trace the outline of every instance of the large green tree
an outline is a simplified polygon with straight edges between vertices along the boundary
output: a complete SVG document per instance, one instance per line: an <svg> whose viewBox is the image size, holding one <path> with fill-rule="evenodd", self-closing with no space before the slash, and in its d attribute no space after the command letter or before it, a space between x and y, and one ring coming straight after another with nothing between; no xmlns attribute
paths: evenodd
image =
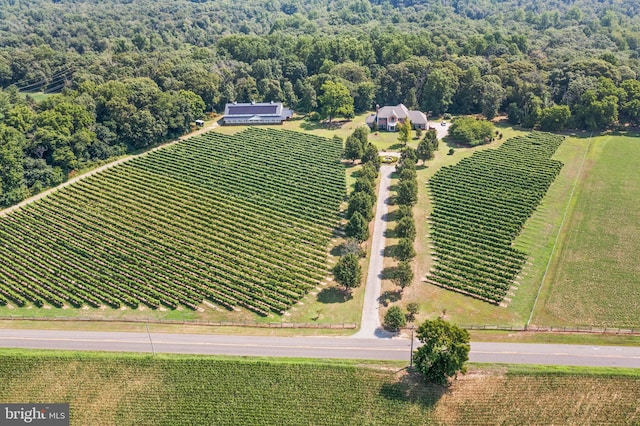
<svg viewBox="0 0 640 426"><path fill-rule="evenodd" d="M540 120L540 129L544 131L558 131L564 129L569 121L571 114L569 107L565 105L555 105L555 106L544 108L541 113Z"/></svg>
<svg viewBox="0 0 640 426"><path fill-rule="evenodd" d="M342 83L329 80L324 83L321 88L322 93L318 98L318 100L321 110L323 116L328 118L330 124L336 116L347 117L353 116L354 110L354 101L347 87Z"/></svg>
<svg viewBox="0 0 640 426"><path fill-rule="evenodd" d="M413 359L416 370L422 374L426 381L443 385L448 383L449 378L454 377L460 372L466 373L465 363L468 359L470 348L469 342L470 337L467 331L440 318L435 320L428 320L421 324L416 331L416 336L422 344L413 354Z"/></svg>
<svg viewBox="0 0 640 426"><path fill-rule="evenodd" d="M394 331L398 330L406 325L406 317L402 309L398 306L393 306L389 308L384 317L384 323L387 328Z"/></svg>
<svg viewBox="0 0 640 426"><path fill-rule="evenodd" d="M357 159L361 159L363 152L363 148L360 140L352 135L347 138L345 143L344 154L344 158L352 161L353 163Z"/></svg>
<svg viewBox="0 0 640 426"><path fill-rule="evenodd" d="M485 143L493 136L495 128L491 122L484 120L479 120L469 117L457 118L449 129L449 136L456 141L470 146L474 146Z"/></svg>
<svg viewBox="0 0 640 426"><path fill-rule="evenodd" d="M414 275L412 267L410 261L400 261L392 272L391 281L403 290L411 285Z"/></svg>
<svg viewBox="0 0 640 426"><path fill-rule="evenodd" d="M356 211L351 217L348 222L345 228L345 236L353 238L360 242L366 241L369 237L368 222L360 213Z"/></svg>
<svg viewBox="0 0 640 426"><path fill-rule="evenodd" d="M354 253L348 253L340 258L334 267L332 271L337 282L347 290L350 290L359 286L360 286L362 277L362 272L358 256Z"/></svg>
<svg viewBox="0 0 640 426"><path fill-rule="evenodd" d="M416 150L416 153L419 160L422 160L423 164L428 160L433 159L434 155L433 151L432 146L429 141L424 137L419 143Z"/></svg>
<svg viewBox="0 0 640 426"><path fill-rule="evenodd" d="M409 119L406 119L404 122L397 125L398 135L398 139L405 147L411 138L412 130L412 125Z"/></svg>
<svg viewBox="0 0 640 426"><path fill-rule="evenodd" d="M368 222L373 216L372 207L373 209L373 200L371 196L363 192L355 192L351 194L347 210L347 217L350 218L357 212L361 214Z"/></svg>
<svg viewBox="0 0 640 426"><path fill-rule="evenodd" d="M418 195L418 189L416 181L412 180L403 180L398 184L396 200L396 203L402 205L413 205L417 203Z"/></svg>

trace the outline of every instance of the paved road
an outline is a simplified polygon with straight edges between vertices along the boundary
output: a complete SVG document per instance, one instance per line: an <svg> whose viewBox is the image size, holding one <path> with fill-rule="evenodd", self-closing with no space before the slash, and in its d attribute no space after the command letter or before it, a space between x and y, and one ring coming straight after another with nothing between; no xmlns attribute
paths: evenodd
<svg viewBox="0 0 640 426"><path fill-rule="evenodd" d="M159 353L212 354L247 356L266 356L388 360L410 360L410 339L394 338L355 339L347 337L281 337L208 335L114 332L104 332L0 329L0 347L131 352L152 352L152 342L154 351ZM473 342L471 346L470 361L498 363L626 367L640 368L640 347L615 347L605 346L526 344Z"/></svg>
<svg viewBox="0 0 640 426"><path fill-rule="evenodd" d="M386 216L388 209L389 188L391 184L391 176L395 169L395 165L382 165L380 169L381 178L374 220L374 224L371 247L371 253L364 298L361 328L359 332L353 337L360 338L367 338L384 337L387 333L382 329L379 317L379 310L380 306L379 299L381 291L381 276L384 265L385 233L387 226Z"/></svg>

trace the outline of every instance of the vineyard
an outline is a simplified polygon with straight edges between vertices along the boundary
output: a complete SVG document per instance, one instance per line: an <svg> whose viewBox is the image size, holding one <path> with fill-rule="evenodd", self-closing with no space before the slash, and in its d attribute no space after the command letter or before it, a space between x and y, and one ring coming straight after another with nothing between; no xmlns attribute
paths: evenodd
<svg viewBox="0 0 640 426"><path fill-rule="evenodd" d="M427 278L427 282L495 304L501 303L516 284L515 280L524 265L527 254L512 247L513 241L519 234L526 221L535 210L562 167L562 163L550 159L564 138L560 136L542 133L533 133L526 136L515 137L507 141L497 149L480 151L453 166L443 167L428 182L433 204L433 211L429 219L435 264Z"/></svg>
<svg viewBox="0 0 640 426"><path fill-rule="evenodd" d="M51 306L137 308L142 305L152 308L197 308L205 299L229 309L243 307L262 315L272 312L282 313L327 276L326 250L345 191L344 171L339 161L342 147L340 141L289 131L262 129L250 129L232 136L209 133L142 156L62 189L43 199L0 219L0 304Z"/></svg>
<svg viewBox="0 0 640 426"><path fill-rule="evenodd" d="M583 369L516 367L471 367L470 374L460 376L448 389L422 383L419 378L398 371L399 366L347 365L340 362L324 363L296 360L277 360L219 359L214 357L118 354L73 353L2 350L0 356L0 398L4 403L31 401L64 401L70 403L70 425L410 425L433 424L459 425L482 424L617 424L637 424L640 419L637 402L640 397L640 377L638 371L624 369L587 371Z"/></svg>

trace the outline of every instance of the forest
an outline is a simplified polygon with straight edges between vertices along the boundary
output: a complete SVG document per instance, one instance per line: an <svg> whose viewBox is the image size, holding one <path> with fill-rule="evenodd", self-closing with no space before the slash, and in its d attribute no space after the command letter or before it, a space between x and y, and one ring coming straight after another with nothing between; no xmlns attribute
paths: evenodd
<svg viewBox="0 0 640 426"><path fill-rule="evenodd" d="M544 0L526 3L519 0L337 0L250 0L245 2L193 0L138 1L134 0L0 0L0 204L5 207L67 179L70 174L95 162L160 143L188 131L191 122L209 112L221 112L228 101L282 101L302 115L322 110L323 89L328 81L346 88L352 97L355 114L375 109L375 105L402 103L435 116L444 113L481 114L488 118L504 113L513 124L545 130L582 129L597 131L640 123L640 4L634 0ZM42 98L41 92L55 94Z"/></svg>

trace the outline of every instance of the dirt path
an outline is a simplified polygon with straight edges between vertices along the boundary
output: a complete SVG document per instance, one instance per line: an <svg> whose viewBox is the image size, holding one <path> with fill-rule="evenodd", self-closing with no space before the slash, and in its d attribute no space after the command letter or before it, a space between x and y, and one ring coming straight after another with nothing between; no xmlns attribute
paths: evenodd
<svg viewBox="0 0 640 426"><path fill-rule="evenodd" d="M382 328L379 316L380 305L379 300L381 289L381 278L384 265L385 235L387 224L385 219L388 209L389 188L391 183L391 176L395 169L395 165L382 165L380 171L381 177L375 216L375 221L372 235L371 252L366 284L361 325L360 331L351 337L358 338L387 338L392 337L392 334L387 332Z"/></svg>
<svg viewBox="0 0 640 426"><path fill-rule="evenodd" d="M172 145L178 142L201 134L218 127L218 122L213 122L189 134L184 135L173 141L162 144L140 154L127 156L91 170L81 175L75 177L55 187L42 192L24 200L17 204L0 211L0 217L3 217L14 211L19 209L22 207L40 199L58 190L74 183L78 181L135 158L145 155L149 153Z"/></svg>

